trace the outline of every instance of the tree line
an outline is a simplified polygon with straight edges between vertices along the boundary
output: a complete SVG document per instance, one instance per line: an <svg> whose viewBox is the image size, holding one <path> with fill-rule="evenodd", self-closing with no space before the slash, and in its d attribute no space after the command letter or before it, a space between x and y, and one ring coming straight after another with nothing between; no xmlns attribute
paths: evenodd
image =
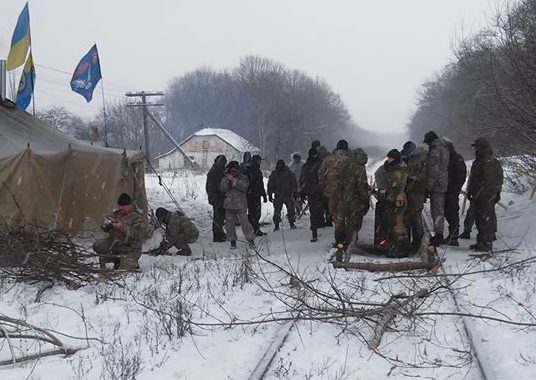
<svg viewBox="0 0 536 380"><path fill-rule="evenodd" d="M463 38L456 44L454 61L446 66L439 75L423 84L419 96L418 106L409 123L409 132L412 139L421 139L426 131L434 130L449 138L467 155L470 151L470 144L475 138L484 136L489 138L498 152L503 156L520 155L531 156L535 155L536 129L536 0L523 0L513 4L505 5L490 18L485 28L473 35ZM528 163L532 168L536 167L529 158Z"/></svg>
<svg viewBox="0 0 536 380"><path fill-rule="evenodd" d="M259 147L263 155L270 163L280 158L287 159L292 152L299 151L306 154L312 140L318 139L331 150L338 139L345 138L356 145L361 146L374 140L373 134L357 127L339 95L322 79L312 77L301 71L290 69L275 61L257 56L249 56L240 60L238 66L231 69L217 70L207 67L203 67L171 80L165 91L165 106L156 115L177 140L181 141L198 130L206 127L230 129ZM126 102L107 105L108 143L113 147L137 149L144 145L141 109L126 106ZM91 120L84 120L60 107L54 107L39 113L39 117L48 121L57 128L78 138L88 139L97 125L103 134L104 116L102 112ZM150 127L151 156L170 150L172 146L157 128ZM155 107L149 110L155 112Z"/></svg>

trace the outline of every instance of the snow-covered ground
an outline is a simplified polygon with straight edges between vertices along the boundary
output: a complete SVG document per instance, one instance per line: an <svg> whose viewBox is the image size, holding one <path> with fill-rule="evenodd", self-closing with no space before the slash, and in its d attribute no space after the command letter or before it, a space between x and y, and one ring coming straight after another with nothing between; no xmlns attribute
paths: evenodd
<svg viewBox="0 0 536 380"><path fill-rule="evenodd" d="M263 228L271 233L257 241L259 255L248 249L243 238L237 250L230 250L228 243L213 243L211 233L211 210L204 191L205 176L183 172L178 174L164 174L163 180L186 213L196 220L201 232L200 240L192 246L194 256L141 257L141 273L125 275L118 283L103 283L72 290L57 286L43 293L40 302L35 302L40 285L25 285L0 282L0 313L42 327L66 334L57 336L72 348L82 348L69 358L54 356L23 364L0 367L0 379L248 379L275 338L291 329L265 375L265 379L359 379L384 378L483 379L476 357L476 353L488 379L533 379L536 372L536 333L533 326L507 325L491 318L536 324L536 269L528 264L511 266L499 271L489 271L532 256L536 240L535 219L536 204L525 195L503 194L503 202L509 209L498 208L499 231L495 249L501 251L491 258L469 257L468 241L462 241L462 247L441 250L446 260L439 274L478 272L461 277L445 276L439 277L415 271L416 279L393 274L335 270L327 263L333 238L333 229L322 229L318 243L310 243L308 215L299 220L297 230L289 230L285 220L281 232L271 232L271 224ZM411 315L396 315L375 353L366 344L373 337L375 324L366 319L301 320L294 323L285 318L295 316L284 303L296 301L303 290L277 266L295 274L316 289L332 294L332 283L352 297L353 302L386 303L392 294L411 294L418 289L433 289L433 295L421 300L417 309L407 310ZM173 208L173 203L156 178L149 175L147 179L148 197L153 207L166 206ZM33 341L12 340L19 356L47 349L46 342L39 346ZM359 239L364 243L372 243L373 210L366 217ZM0 339L0 361L11 357L7 342ZM263 221L271 222L272 206L263 203ZM158 243L157 236L144 245L148 250ZM352 261L375 259L357 255ZM278 322L263 323L274 318L283 319ZM488 319L470 317L476 313ZM326 309L328 304L313 303Z"/></svg>

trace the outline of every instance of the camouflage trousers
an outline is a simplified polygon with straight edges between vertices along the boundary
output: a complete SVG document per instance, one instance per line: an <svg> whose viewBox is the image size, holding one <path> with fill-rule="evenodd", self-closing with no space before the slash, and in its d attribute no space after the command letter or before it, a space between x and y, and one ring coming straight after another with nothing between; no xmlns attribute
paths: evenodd
<svg viewBox="0 0 536 380"><path fill-rule="evenodd" d="M411 239L411 244L415 246L420 245L421 242L424 235L423 222L422 212L424 207L425 199L425 193L407 193L407 203L406 218L405 222L406 226L408 239Z"/></svg>
<svg viewBox="0 0 536 380"><path fill-rule="evenodd" d="M333 219L335 240L336 243L350 244L354 235L355 228L355 223L352 223L352 214L350 206L345 199L338 197L331 197L329 200L329 209L332 219Z"/></svg>
<svg viewBox="0 0 536 380"><path fill-rule="evenodd" d="M142 253L141 246L135 247L117 242L112 241L110 238L107 238L96 241L93 245L93 249L99 256L99 263L101 268L105 268L106 263L114 263L114 269L129 270L139 269L139 265L138 261Z"/></svg>
<svg viewBox="0 0 536 380"><path fill-rule="evenodd" d="M375 232L375 245L385 247L394 246L401 247L407 245L407 232L405 223L406 217L406 210L407 206L399 207L395 207L395 203L384 199L377 201L376 209Z"/></svg>
<svg viewBox="0 0 536 380"><path fill-rule="evenodd" d="M445 216L444 218L445 199L446 193L440 192L432 192L430 195L430 208L432 219L433 225L433 229L436 235L439 234L443 235L444 231L444 222Z"/></svg>
<svg viewBox="0 0 536 380"><path fill-rule="evenodd" d="M227 241L237 241L236 226L238 222L239 222L244 235L247 240L254 240L254 233L253 228L250 223L247 214L247 209L225 209L225 216L226 222L225 226L227 233Z"/></svg>

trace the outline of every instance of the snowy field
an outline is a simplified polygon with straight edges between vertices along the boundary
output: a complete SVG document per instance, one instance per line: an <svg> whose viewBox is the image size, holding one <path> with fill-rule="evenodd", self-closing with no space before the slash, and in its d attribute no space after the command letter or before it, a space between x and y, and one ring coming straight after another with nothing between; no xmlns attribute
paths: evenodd
<svg viewBox="0 0 536 380"><path fill-rule="evenodd" d="M442 249L440 253L447 260L436 276L417 271L410 273L376 273L336 270L328 263L333 236L333 228L321 229L318 243L310 243L308 214L297 222L298 230L289 230L285 219L281 231L273 233L271 224L264 227L270 234L257 240L258 252L250 250L242 237L237 250L231 250L228 243L213 243L211 233L211 211L204 188L205 176L185 173L163 175L163 180L186 213L195 220L201 231L200 241L192 245L193 256L141 257L141 272L126 275L117 282L90 285L74 290L58 286L45 291L37 303L36 296L42 284L26 285L0 282L0 313L55 332L68 347L80 349L70 357L53 356L12 366L0 366L0 379L159 379L401 379L412 378L443 379L534 379L536 372L536 270L532 261L536 239L536 201L530 201L528 195L502 194L502 201L508 208L498 208L499 231L495 249L499 252L489 257L471 257L468 248L470 241L461 241L462 247ZM10 347L20 356L48 350L48 343L13 338L11 347L4 338L0 343L0 361L11 359ZM147 192L152 207L173 207L173 203L155 176L147 176ZM388 324L377 348L372 351L382 314L372 312L388 304L400 307ZM372 209L365 219L360 237L361 243L373 243L373 213ZM282 343L266 371L261 363L271 345ZM272 206L263 203L263 221L271 223ZM144 244L145 251L158 244L159 236ZM352 261L377 260L366 256L353 256ZM406 298L420 292L422 298Z"/></svg>

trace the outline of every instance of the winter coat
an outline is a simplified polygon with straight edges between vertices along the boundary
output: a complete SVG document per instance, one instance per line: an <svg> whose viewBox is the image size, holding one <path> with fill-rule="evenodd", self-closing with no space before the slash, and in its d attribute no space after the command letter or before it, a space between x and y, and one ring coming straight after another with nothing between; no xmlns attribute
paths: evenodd
<svg viewBox="0 0 536 380"><path fill-rule="evenodd" d="M267 196L264 184L264 179L263 174L257 163L251 162L246 166L246 174L249 182L249 186L247 192L247 197L257 198L261 197L265 197Z"/></svg>
<svg viewBox="0 0 536 380"><path fill-rule="evenodd" d="M449 142L442 138L440 138L429 144L429 149L427 161L427 190L430 192L441 192L445 193L447 191L448 181L448 171L450 155Z"/></svg>
<svg viewBox="0 0 536 380"><path fill-rule="evenodd" d="M237 172L236 177L231 180L225 177L222 178L220 184L220 190L225 193L225 198L223 206L226 209L238 210L247 209L247 203L246 194L249 184L249 182L246 175L240 172Z"/></svg>
<svg viewBox="0 0 536 380"><path fill-rule="evenodd" d="M288 198L293 196L293 194L297 192L298 188L297 182L296 178L292 172L287 166L283 168L274 170L270 175L268 182L268 191L267 191L269 195L275 194L275 198Z"/></svg>
<svg viewBox="0 0 536 380"><path fill-rule="evenodd" d="M407 168L406 163L400 162L398 163L384 164L387 172L387 178L386 199L391 202L395 202L397 200L405 200L406 196L405 191L407 183Z"/></svg>
<svg viewBox="0 0 536 380"><path fill-rule="evenodd" d="M319 182L318 176L318 172L322 163L321 159L317 157L313 158L309 157L306 161L301 170L300 180L300 184L301 192L306 196L313 196L322 194L322 189Z"/></svg>
<svg viewBox="0 0 536 380"><path fill-rule="evenodd" d="M459 194L464 183L465 183L467 174L467 170L464 158L459 154L452 149L449 161L448 174L448 182L447 193L452 194Z"/></svg>
<svg viewBox="0 0 536 380"><path fill-rule="evenodd" d="M134 251L138 251L141 252L142 244L142 240L145 235L145 225L143 215L136 209L134 209L126 215L119 210L114 210L112 213L111 218L121 222L122 226L119 230L112 228L110 224L103 224L101 227L103 231L109 233L109 238L112 242L112 244L118 244L132 247Z"/></svg>
<svg viewBox="0 0 536 380"><path fill-rule="evenodd" d="M320 146L316 148L317 150L318 155L321 161L322 161L329 156L329 151L324 147L326 146Z"/></svg>
<svg viewBox="0 0 536 380"><path fill-rule="evenodd" d="M351 161L349 151L339 149L325 158L319 170L319 182L325 196L331 198L337 194L341 196L344 192L344 185L346 181L344 174Z"/></svg>
<svg viewBox="0 0 536 380"><path fill-rule="evenodd" d="M495 158L491 149L486 149L486 150L478 154L472 165L467 191L469 198L472 200L485 199L483 200L492 199L499 200L502 189L503 181L503 170L500 162Z"/></svg>
<svg viewBox="0 0 536 380"><path fill-rule="evenodd" d="M289 165L288 167L290 170L294 175L297 180L300 178L303 164L301 161L299 163L295 163L293 160ZM298 182L298 191L300 190L300 186Z"/></svg>
<svg viewBox="0 0 536 380"><path fill-rule="evenodd" d="M409 154L407 160L407 181L406 192L408 193L423 194L427 192L427 183L426 179L427 171L426 165L427 165L427 150L421 147L417 147L414 151Z"/></svg>
<svg viewBox="0 0 536 380"><path fill-rule="evenodd" d="M162 245L162 248L167 249L179 242L193 241L197 240L199 233L197 226L187 217L181 214L175 212L170 214L164 222L166 224L165 241Z"/></svg>
<svg viewBox="0 0 536 380"><path fill-rule="evenodd" d="M386 162L378 168L374 174L376 186L379 191L385 191L387 188L387 171L386 166L387 162Z"/></svg>
<svg viewBox="0 0 536 380"><path fill-rule="evenodd" d="M368 179L366 171L366 164L368 160L368 156L363 149L358 148L352 151L351 157L351 161L347 168L345 175L347 179L345 191L345 198L351 208L353 214L363 215L368 211L370 199L370 188L368 183Z"/></svg>
<svg viewBox="0 0 536 380"><path fill-rule="evenodd" d="M224 175L225 171L225 167L221 166L213 165L207 175L206 186L206 190L208 197L208 201L210 205L215 205L217 206L222 204L225 198L225 194L220 189L220 182Z"/></svg>

